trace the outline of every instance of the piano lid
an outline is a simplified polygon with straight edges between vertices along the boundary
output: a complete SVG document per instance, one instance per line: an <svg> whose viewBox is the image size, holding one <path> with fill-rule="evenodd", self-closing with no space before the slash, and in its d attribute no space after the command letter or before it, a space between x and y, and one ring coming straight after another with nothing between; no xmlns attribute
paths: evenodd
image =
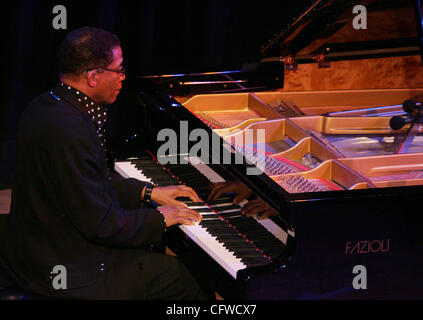
<svg viewBox="0 0 423 320"><path fill-rule="evenodd" d="M356 59L374 57L420 54L421 24L421 12L420 1L404 0L318 0L312 2L299 16L293 19L291 23L265 45L261 48L262 61L273 61L290 59L298 63L306 63L323 59L338 60Z"/></svg>
<svg viewBox="0 0 423 320"><path fill-rule="evenodd" d="M276 89L284 87L284 70L296 70L296 64L318 62L319 67L329 67L331 61L362 59L401 56L422 56L422 43L423 39L422 24L421 0L315 0L297 17L263 47L260 52L261 58L257 63L244 64L241 70L218 72L206 72L190 74L144 75L139 78L153 83L162 90L174 96L190 96L203 93L219 93L257 91Z"/></svg>

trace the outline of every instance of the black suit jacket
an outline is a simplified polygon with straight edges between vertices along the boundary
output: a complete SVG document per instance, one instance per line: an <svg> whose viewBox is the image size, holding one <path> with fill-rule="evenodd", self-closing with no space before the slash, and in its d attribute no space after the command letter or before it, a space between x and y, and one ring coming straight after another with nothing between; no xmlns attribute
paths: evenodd
<svg viewBox="0 0 423 320"><path fill-rule="evenodd" d="M46 93L33 100L23 113L20 120L17 142L17 162L12 196L11 211L4 240L4 263L10 275L18 285L32 292L53 296L120 298L135 296L142 299L142 288L148 279L148 269L155 267L143 259L153 248L161 245L165 229L164 218L156 209L140 208L140 196L144 183L134 179L125 179L112 172L110 180L107 175L107 161L92 121L80 108L75 98L65 89L58 87L53 90L54 95ZM68 290L58 291L53 288L52 280L56 275L51 273L55 265L66 266ZM119 283L133 281L135 293L123 285L119 289ZM117 293L104 285L108 281L115 281ZM137 270L137 274L125 273L124 269ZM127 267L136 264L136 269Z"/></svg>

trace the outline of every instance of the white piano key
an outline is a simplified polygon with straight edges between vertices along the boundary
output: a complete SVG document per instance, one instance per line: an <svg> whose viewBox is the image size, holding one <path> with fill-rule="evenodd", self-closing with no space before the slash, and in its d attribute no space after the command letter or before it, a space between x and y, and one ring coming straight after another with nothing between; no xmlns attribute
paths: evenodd
<svg viewBox="0 0 423 320"><path fill-rule="evenodd" d="M207 205L202 205L192 206L188 204L190 203L186 203L190 209L195 209L193 210L201 209L205 209L209 208L210 209Z"/></svg>
<svg viewBox="0 0 423 320"><path fill-rule="evenodd" d="M117 173L118 172L122 177L126 178L130 178L131 176L126 172L131 170L129 166L130 164L130 162L115 162L115 166L114 167Z"/></svg>
<svg viewBox="0 0 423 320"><path fill-rule="evenodd" d="M137 169L136 166L129 161L121 161L119 162L115 162L115 170L121 175L125 178L135 178L141 181L147 182L151 182L151 178L146 177L143 173L142 170Z"/></svg>

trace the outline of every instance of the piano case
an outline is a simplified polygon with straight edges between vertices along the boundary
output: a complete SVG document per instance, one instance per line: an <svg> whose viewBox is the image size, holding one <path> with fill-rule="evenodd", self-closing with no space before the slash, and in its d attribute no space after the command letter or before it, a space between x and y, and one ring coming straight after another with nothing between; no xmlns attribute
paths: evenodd
<svg viewBox="0 0 423 320"><path fill-rule="evenodd" d="M230 179L239 180L280 214L272 219L291 228L295 234L295 244L284 259L276 259L265 268L249 268L235 279L178 228L170 228L168 244L204 284L209 285L225 299L401 299L423 298L423 241L421 235L423 224L420 201L423 196L423 127L420 115L413 117L403 107L403 102L410 99L421 103L423 96L422 39L421 1L363 1L319 0L313 2L277 35L262 47L260 61L232 72L173 75L140 76L131 84L136 97L131 105L141 114L142 131L137 135L147 137L155 136L163 128L179 128L181 121L187 121L190 129L202 128L219 137L221 144L229 145L233 153L242 153L245 158L265 167L261 175L247 175L246 170L251 164L221 165L219 170ZM134 138L137 128L124 145L115 146L115 159L136 155L137 150L146 147L155 153L161 142ZM395 131L390 125L392 117L401 117L406 124ZM248 151L264 144L263 155ZM265 141L258 139L258 130L265 130ZM247 141L247 131L256 134L252 141Z"/></svg>

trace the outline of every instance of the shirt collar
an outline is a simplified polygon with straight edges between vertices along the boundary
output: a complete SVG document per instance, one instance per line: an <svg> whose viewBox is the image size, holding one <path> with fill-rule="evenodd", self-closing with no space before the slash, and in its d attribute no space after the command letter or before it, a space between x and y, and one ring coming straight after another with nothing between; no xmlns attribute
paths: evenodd
<svg viewBox="0 0 423 320"><path fill-rule="evenodd" d="M75 88L63 82L59 82L59 86L69 91L80 104L80 106L83 112L88 114L91 118L97 129L101 130L104 124L107 120L107 113L105 107L98 104L91 98L82 92Z"/></svg>

